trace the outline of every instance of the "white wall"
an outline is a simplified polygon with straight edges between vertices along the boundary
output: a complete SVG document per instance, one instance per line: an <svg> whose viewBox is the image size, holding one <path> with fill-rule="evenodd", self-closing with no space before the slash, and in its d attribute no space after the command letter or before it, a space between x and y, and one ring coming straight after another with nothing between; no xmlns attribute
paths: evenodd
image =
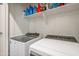
<svg viewBox="0 0 79 59"><path fill-rule="evenodd" d="M30 21L30 32L37 32L47 34L60 35L73 36L75 36L79 42L79 38L78 40L79 36L79 10L76 10L74 11L63 13L57 14L49 16L45 16L43 19L42 17L36 18L32 18Z"/></svg>
<svg viewBox="0 0 79 59"><path fill-rule="evenodd" d="M9 4L10 8L10 37L12 37L18 35L24 34L28 32L37 32L45 34L61 35L71 36L75 36L77 39L78 41L79 39L79 25L78 27L79 23L79 10L71 11L72 12L58 13L57 15L57 13L54 15L42 17L32 17L34 18L29 17L32 19L27 19L27 16L25 19L24 16L22 14L23 8L22 4Z"/></svg>
<svg viewBox="0 0 79 59"><path fill-rule="evenodd" d="M17 3L13 4L11 4L13 3L9 4L10 16L10 37L11 37L24 34L27 33L29 28L28 29L29 24L27 19L24 19L23 13L23 9L24 9L22 5L23 4L15 4Z"/></svg>

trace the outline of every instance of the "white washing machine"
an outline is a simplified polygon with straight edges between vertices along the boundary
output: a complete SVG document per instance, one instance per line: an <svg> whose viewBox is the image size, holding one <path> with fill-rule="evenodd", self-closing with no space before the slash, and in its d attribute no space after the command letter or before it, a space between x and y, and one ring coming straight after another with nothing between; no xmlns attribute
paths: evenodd
<svg viewBox="0 0 79 59"><path fill-rule="evenodd" d="M29 56L30 55L29 50L29 46L33 43L41 39L41 35L38 33L28 33L25 35L17 36L10 39L11 43L10 44L10 56Z"/></svg>

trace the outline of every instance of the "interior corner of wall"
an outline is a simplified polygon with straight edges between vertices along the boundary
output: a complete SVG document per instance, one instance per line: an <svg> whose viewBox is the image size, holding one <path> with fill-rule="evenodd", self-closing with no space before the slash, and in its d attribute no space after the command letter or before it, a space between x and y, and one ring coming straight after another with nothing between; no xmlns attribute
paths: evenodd
<svg viewBox="0 0 79 59"><path fill-rule="evenodd" d="M79 42L79 35L75 35L76 40Z"/></svg>

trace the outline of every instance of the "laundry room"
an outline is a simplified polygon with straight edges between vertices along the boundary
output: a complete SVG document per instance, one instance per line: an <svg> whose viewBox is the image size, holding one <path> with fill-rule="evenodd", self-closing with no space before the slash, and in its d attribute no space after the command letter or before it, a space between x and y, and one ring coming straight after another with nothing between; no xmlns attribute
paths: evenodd
<svg viewBox="0 0 79 59"><path fill-rule="evenodd" d="M79 46L79 18L79 3L10 3L8 4L9 12L9 17L10 23L9 21L10 25L9 24L10 32L9 30L10 49L9 54L12 56L22 56L39 55L37 56L41 55L44 56L47 55L45 56L53 55L58 56L62 55L60 56L67 55L79 55L79 50L78 52L79 47L76 47L77 46L75 45ZM49 51L48 52L48 46L47 48L48 44L50 46L49 48L50 48L52 44L53 47L54 48L49 49ZM57 39L52 41L51 40L47 40L48 38L52 38ZM58 50L57 51L58 47L62 48L60 51L60 49ZM65 51L64 50L66 49L64 49L65 47L67 49L69 50ZM33 9L31 13L31 11L32 7ZM57 42L59 43L57 47ZM73 47L74 47L76 48L70 49ZM56 51L51 51L54 49ZM68 53L70 51L73 53ZM60 39L60 40L56 40L58 39ZM55 44L54 47L53 44L54 44ZM61 51L63 53L60 53ZM65 46L63 47L60 46ZM31 49L31 54L30 52ZM55 43L56 41L56 44ZM42 44L43 43L45 44ZM66 44L68 45L65 45ZM71 46L72 45L74 46ZM44 47L46 48L43 48ZM40 52L41 51L43 52ZM14 53L15 52L17 53Z"/></svg>

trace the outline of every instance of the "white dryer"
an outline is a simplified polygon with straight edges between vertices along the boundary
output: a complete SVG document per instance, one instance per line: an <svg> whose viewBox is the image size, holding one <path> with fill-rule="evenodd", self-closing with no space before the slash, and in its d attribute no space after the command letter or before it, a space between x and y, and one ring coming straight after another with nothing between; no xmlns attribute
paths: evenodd
<svg viewBox="0 0 79 59"><path fill-rule="evenodd" d="M53 35L48 35L44 38L43 38L40 40L34 43L30 46L30 55L33 56L79 56L79 44L75 38L76 37L71 36L67 36Z"/></svg>

